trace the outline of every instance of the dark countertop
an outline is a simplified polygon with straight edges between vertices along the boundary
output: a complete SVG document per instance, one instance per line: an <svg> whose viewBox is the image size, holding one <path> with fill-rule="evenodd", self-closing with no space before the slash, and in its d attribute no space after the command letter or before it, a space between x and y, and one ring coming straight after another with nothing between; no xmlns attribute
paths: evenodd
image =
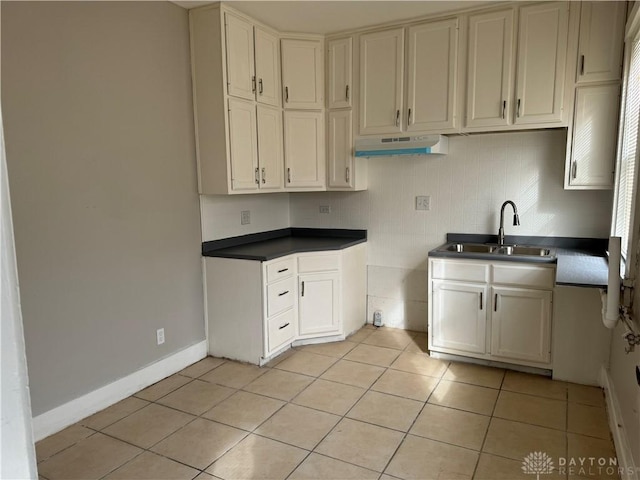
<svg viewBox="0 0 640 480"><path fill-rule="evenodd" d="M296 253L319 251L341 250L367 241L367 230L331 229L307 228L286 228L278 230L246 235L219 240L202 242L202 256L242 259L249 260L266 261Z"/></svg>
<svg viewBox="0 0 640 480"><path fill-rule="evenodd" d="M556 249L556 261L547 263L556 263L556 285L597 288L606 288L608 281L608 265L606 252L608 243L608 239L575 238L563 237L505 236L505 244L511 244L549 247ZM447 234L447 243L455 242L482 243L497 243L497 235L455 234ZM506 257L497 257L493 255L479 255L450 252L437 252L433 249L428 255L432 257L461 258L473 258L496 261L523 261L518 259ZM541 263L538 259L527 259L529 263L534 262Z"/></svg>

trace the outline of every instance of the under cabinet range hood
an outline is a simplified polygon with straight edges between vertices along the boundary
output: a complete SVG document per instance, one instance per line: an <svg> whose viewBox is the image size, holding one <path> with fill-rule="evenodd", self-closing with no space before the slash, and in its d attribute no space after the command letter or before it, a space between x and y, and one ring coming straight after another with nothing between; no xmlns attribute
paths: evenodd
<svg viewBox="0 0 640 480"><path fill-rule="evenodd" d="M448 137L441 135L406 135L404 136L370 137L364 137L356 139L355 144L355 157L362 157L391 156L410 155L426 155L437 154L444 155L448 153Z"/></svg>

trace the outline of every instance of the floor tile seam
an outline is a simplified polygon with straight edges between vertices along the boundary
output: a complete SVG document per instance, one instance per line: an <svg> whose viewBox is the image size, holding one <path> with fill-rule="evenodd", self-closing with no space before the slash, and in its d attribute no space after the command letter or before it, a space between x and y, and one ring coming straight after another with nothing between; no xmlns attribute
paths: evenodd
<svg viewBox="0 0 640 480"><path fill-rule="evenodd" d="M37 460L37 454L36 457L36 464L38 465L43 463L49 460L57 455L78 444L83 441L92 437L97 433L101 433L101 432L93 428L80 425L84 428L86 428L92 431L91 434L71 444L41 460ZM53 434L52 436L57 434ZM59 433L61 432L56 432Z"/></svg>
<svg viewBox="0 0 640 480"><path fill-rule="evenodd" d="M493 414L492 417L493 418L510 421L518 423L537 427L544 428L555 431L564 433L568 433L567 430L559 429L560 428L551 427L547 425L542 425L518 419L509 418Z"/></svg>
<svg viewBox="0 0 640 480"><path fill-rule="evenodd" d="M463 385L472 386L480 388L484 388L497 391L499 393L501 391L500 388L491 387L489 386L472 383L468 382L464 382L455 380L451 380L443 377L446 375L446 371L444 375L443 373L442 380L443 380L447 382L456 383Z"/></svg>
<svg viewBox="0 0 640 480"><path fill-rule="evenodd" d="M182 385L181 385L165 394L153 400L150 400L139 397L134 397L136 398L147 401L148 402L155 403L165 397L173 393L183 387L196 380L195 378L188 377L181 375L180 374L181 377L189 379L189 381ZM159 381L167 380L165 379L169 378L173 375L170 375L164 379ZM149 387L147 387L144 389L152 387L154 384ZM145 389L142 390L138 392L135 393L138 393L139 393ZM134 393L132 396L133 396L137 395ZM155 382L158 383L160 382Z"/></svg>
<svg viewBox="0 0 640 480"><path fill-rule="evenodd" d="M505 392L518 394L525 395L532 397L541 398L549 400L551 400L559 402L569 403L567 399L560 399L546 396L528 392L517 391L506 389L502 386L499 390Z"/></svg>
<svg viewBox="0 0 640 480"><path fill-rule="evenodd" d="M503 372L502 379L500 385L500 389L494 403L489 422L486 429L483 440L480 447L480 453L476 462L472 476L473 479L477 472L482 452L484 451L485 446L492 420L494 417L500 395L500 391L502 391L502 387L504 383L506 376L506 372Z"/></svg>
<svg viewBox="0 0 640 480"><path fill-rule="evenodd" d="M190 415L196 417L201 417L215 407L239 391L238 389L234 389L235 391L223 399L214 404L210 407L207 408L204 412L200 413L195 413L184 410L178 408L173 406L160 403L152 402L159 406L167 408L181 413Z"/></svg>
<svg viewBox="0 0 640 480"><path fill-rule="evenodd" d="M106 425L100 429L86 425L81 424L80 422L109 408L120 402L118 402L94 414L80 420L75 424L79 424L83 427L93 430L97 432L102 432L103 430L136 413L147 407L153 403L155 403L151 401L142 399L138 397L134 398L147 402L145 405L129 413L115 421ZM120 401L123 401L129 398L133 397L133 395L130 396Z"/></svg>
<svg viewBox="0 0 640 480"><path fill-rule="evenodd" d="M609 429L608 433L607 438L606 438L599 436L591 435L584 433L583 433L567 430L566 433L568 434L572 434L586 437L594 439L607 440L611 439L612 437L612 433Z"/></svg>
<svg viewBox="0 0 640 480"><path fill-rule="evenodd" d="M312 453L319 456L333 460L339 461L343 463L363 469L377 474L382 475L383 473L373 469L356 464L347 460L335 458L325 453L321 453L315 450L315 449L310 453Z"/></svg>
<svg viewBox="0 0 640 480"><path fill-rule="evenodd" d="M410 370L406 370L395 367L392 365L388 367L389 369L406 373L417 374L417 375L428 376L433 378L442 379L446 370L439 376L431 375L426 374Z"/></svg>
<svg viewBox="0 0 640 480"><path fill-rule="evenodd" d="M410 429L407 433L408 435L435 442L469 450L478 453L482 453L481 447L477 449L470 447L461 445L447 441L430 437L425 436L414 432ZM487 429L488 431L488 424Z"/></svg>
<svg viewBox="0 0 640 480"><path fill-rule="evenodd" d="M308 351L303 349L299 350L308 353L312 353L316 355L324 356L324 357L340 359L344 358L344 356L348 354L351 350L350 350L341 356L331 355L324 353L312 351ZM356 343L356 347L360 343L353 342L351 343ZM275 368L275 365L274 367L271 368ZM314 344L309 344L312 345Z"/></svg>
<svg viewBox="0 0 640 480"><path fill-rule="evenodd" d="M143 450L130 459L120 465L117 466L104 475L100 477L100 480L102 480L106 478L106 477L120 468L121 468L133 461L137 458L142 455L147 451Z"/></svg>
<svg viewBox="0 0 640 480"><path fill-rule="evenodd" d="M361 344L369 346L384 348L395 350L401 353L404 353L405 349L410 345L410 342L406 345L402 347L397 347L386 345L377 344L371 343L366 343L369 338L362 340ZM410 353L412 352L408 352L406 353Z"/></svg>
<svg viewBox="0 0 640 480"><path fill-rule="evenodd" d="M302 373L298 371L289 370L282 368L277 367L279 366L274 366L274 368L283 371L290 373L301 374L301 375L312 376L313 378L317 378L325 373L334 365L341 359L338 359L330 365L319 374L317 375L313 375L306 373ZM326 357L329 358L331 357Z"/></svg>
<svg viewBox="0 0 640 480"><path fill-rule="evenodd" d="M426 403L426 400L416 399L417 398L408 397L395 393L391 393L386 391L378 390L374 389L376 381L369 389L373 392L387 395L395 397L414 401L424 403ZM379 388L381 387L376 387Z"/></svg>
<svg viewBox="0 0 640 480"><path fill-rule="evenodd" d="M477 411L466 410L461 408L445 405L432 402L428 401L432 398L430 394L429 400L427 400L427 404L443 408L446 408L462 412L469 413L491 418L493 416L490 414L477 412Z"/></svg>
<svg viewBox="0 0 640 480"><path fill-rule="evenodd" d="M598 405L597 405L575 401L568 400L567 403L570 404L576 405L585 406L602 409L605 409L606 411L606 404Z"/></svg>
<svg viewBox="0 0 640 480"><path fill-rule="evenodd" d="M308 388L312 386L314 382L299 393L288 402L286 403L296 406L311 409L319 412L326 413L341 417L341 419L346 417L348 413L364 396L368 391L367 389L362 389L364 390L357 399L351 407L343 414L338 414L333 412L329 412L315 407L299 404L293 402ZM337 382L332 382L341 385L347 385ZM361 387L353 387L356 388L363 388ZM351 384L346 386L352 386Z"/></svg>

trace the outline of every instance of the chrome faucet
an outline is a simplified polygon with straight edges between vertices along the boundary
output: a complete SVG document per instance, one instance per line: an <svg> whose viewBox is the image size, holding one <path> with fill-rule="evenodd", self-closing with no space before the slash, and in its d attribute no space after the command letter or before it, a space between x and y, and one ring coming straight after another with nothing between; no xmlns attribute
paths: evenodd
<svg viewBox="0 0 640 480"><path fill-rule="evenodd" d="M513 224L515 226L519 226L520 222L518 213L517 208L514 202L510 200L506 200L502 205L500 213L500 224L498 234L498 243L500 246L504 245L504 213L505 207L509 204L511 205L514 211Z"/></svg>

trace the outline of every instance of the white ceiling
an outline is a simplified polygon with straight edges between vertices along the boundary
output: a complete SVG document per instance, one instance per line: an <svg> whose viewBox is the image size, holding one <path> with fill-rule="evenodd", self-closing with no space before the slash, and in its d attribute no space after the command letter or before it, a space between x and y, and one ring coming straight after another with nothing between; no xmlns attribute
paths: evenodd
<svg viewBox="0 0 640 480"><path fill-rule="evenodd" d="M355 29L449 11L462 9L494 2L479 0L462 1L456 0L424 1L405 1L401 0L385 1L362 0L358 1L348 0L337 0L329 1L307 0L273 1L269 0L232 0L225 3L280 31L325 34ZM176 0L175 3L187 8L213 3L208 1L186 1Z"/></svg>

